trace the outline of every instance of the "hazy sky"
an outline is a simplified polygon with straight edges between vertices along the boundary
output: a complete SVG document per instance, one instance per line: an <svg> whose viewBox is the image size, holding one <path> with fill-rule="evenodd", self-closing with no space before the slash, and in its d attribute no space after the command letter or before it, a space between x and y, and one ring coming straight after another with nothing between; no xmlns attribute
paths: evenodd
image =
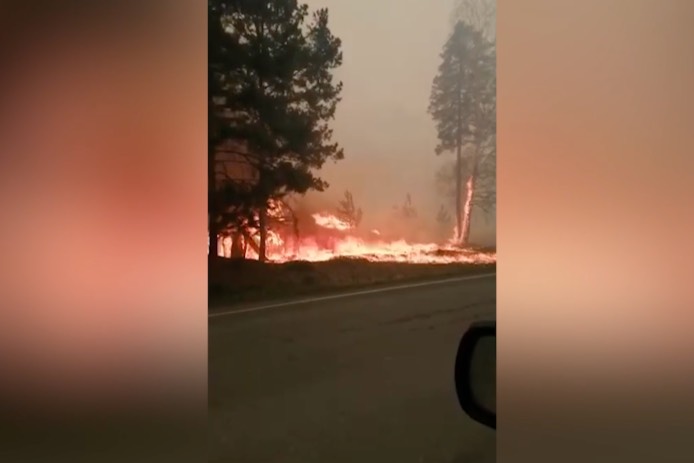
<svg viewBox="0 0 694 463"><path fill-rule="evenodd" d="M345 148L345 159L335 164L329 163L323 170L324 177L331 185L328 194L332 197L342 196L344 189L352 190L356 201L364 210L364 222L377 224L393 205L402 203L408 191L421 216L429 216L433 225L438 208L444 199L437 193L434 181L435 172L443 160L434 154L436 135L434 124L427 111L430 88L439 64L439 54L450 30L450 16L454 0L305 0L311 9L329 7L331 31L342 40L344 60L336 75L344 83L343 100L339 103L334 127L336 140ZM474 226L479 234L482 228L494 230L493 220L488 226Z"/></svg>

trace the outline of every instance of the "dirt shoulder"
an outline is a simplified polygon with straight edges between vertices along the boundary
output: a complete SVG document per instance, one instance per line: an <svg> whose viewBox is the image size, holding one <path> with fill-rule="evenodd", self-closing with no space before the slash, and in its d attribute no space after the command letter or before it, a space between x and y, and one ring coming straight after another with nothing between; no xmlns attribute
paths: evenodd
<svg viewBox="0 0 694 463"><path fill-rule="evenodd" d="M377 287L394 283L433 280L442 278L494 272L497 264L411 264L405 263L371 262L364 259L339 259L323 262L306 262L300 261L281 264L264 263L248 260L215 259L210 261L208 278L209 286L209 306L211 310L221 307L243 302L264 301L305 295L326 294L341 290Z"/></svg>

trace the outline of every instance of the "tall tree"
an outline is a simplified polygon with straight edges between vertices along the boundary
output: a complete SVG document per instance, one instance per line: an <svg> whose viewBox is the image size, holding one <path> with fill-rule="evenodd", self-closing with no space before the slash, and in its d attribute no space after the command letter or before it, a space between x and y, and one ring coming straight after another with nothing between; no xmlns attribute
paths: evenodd
<svg viewBox="0 0 694 463"><path fill-rule="evenodd" d="M257 225L257 219L254 214L254 207L257 201L253 189L255 173L247 164L242 154L245 149L244 141L235 136L230 120L243 109L232 96L239 83L235 75L239 65L240 53L238 45L228 33L225 24L230 2L211 0L208 3L208 198L209 256L217 256L218 240L225 234L232 235L232 256L241 256L241 232Z"/></svg>
<svg viewBox="0 0 694 463"><path fill-rule="evenodd" d="M334 117L343 84L333 81L332 71L342 63L341 42L328 28L328 9L320 9L309 16L308 7L295 0L240 0L232 1L210 0L210 9L220 9L219 20L228 49L233 51L233 62L219 70L226 108L225 137L239 142L236 152L258 173L252 189L260 230L259 260L265 260L268 221L267 210L269 203L293 192L302 194L311 189L322 191L328 184L314 173L329 159L338 160L343 158L343 151L333 140L329 123Z"/></svg>
<svg viewBox="0 0 694 463"><path fill-rule="evenodd" d="M232 62L231 55L221 23L222 7L211 0L208 4L208 154L207 162L208 180L208 254L212 259L218 255L218 243L220 228L219 220L220 216L218 193L218 186L216 170L217 156L217 149L221 141L225 137L222 111L220 111L220 104L225 101L223 93L224 82L221 77L226 74L225 69Z"/></svg>
<svg viewBox="0 0 694 463"><path fill-rule="evenodd" d="M484 152L480 159L471 202L471 220L475 212L481 212L486 219L495 212L496 204L496 139L495 126L496 108L495 103L489 107L490 126L495 128L484 142ZM452 23L463 22L481 33L484 38L492 44L492 53L495 53L496 35L496 0L455 0L451 17ZM453 196L450 186L455 184L454 167L444 166L439 174L439 180L448 178L449 188L443 187ZM472 220L467 223L469 229ZM493 83L495 92L495 79ZM449 172L445 172L448 167Z"/></svg>
<svg viewBox="0 0 694 463"><path fill-rule="evenodd" d="M432 86L429 111L436 124L438 139L436 154L455 152L454 180L455 184L456 239L462 245L468 244L475 186L479 176L481 161L495 151L496 118L495 113L496 100L495 49L493 43L486 39L480 30L460 20L455 26L440 55L442 60Z"/></svg>

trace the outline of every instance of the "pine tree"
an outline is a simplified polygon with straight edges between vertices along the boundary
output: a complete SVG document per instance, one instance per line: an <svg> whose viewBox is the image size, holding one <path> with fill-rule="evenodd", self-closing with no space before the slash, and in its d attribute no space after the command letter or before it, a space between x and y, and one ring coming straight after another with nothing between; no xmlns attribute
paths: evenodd
<svg viewBox="0 0 694 463"><path fill-rule="evenodd" d="M496 100L495 47L479 30L464 22L458 21L440 56L442 61L432 85L429 112L436 123L438 142L435 150L437 155L446 152L455 152L454 179L455 185L456 239L461 244L468 244L475 184L479 181L481 163L495 148L496 119L495 112Z"/></svg>
<svg viewBox="0 0 694 463"><path fill-rule="evenodd" d="M220 10L219 19L226 48L233 60L220 67L218 80L224 84L222 90L225 109L224 134L226 138L237 141L242 148L237 152L257 173L250 195L257 210L260 233L259 257L264 261L268 226L267 207L271 200L279 199L292 192L302 194L312 189L322 191L328 184L314 173L329 159L338 160L343 158L343 151L333 140L329 123L334 117L343 84L334 82L331 72L342 63L341 43L328 28L328 9L320 9L309 16L308 7L293 0L240 0L229 2L210 0L210 9Z"/></svg>

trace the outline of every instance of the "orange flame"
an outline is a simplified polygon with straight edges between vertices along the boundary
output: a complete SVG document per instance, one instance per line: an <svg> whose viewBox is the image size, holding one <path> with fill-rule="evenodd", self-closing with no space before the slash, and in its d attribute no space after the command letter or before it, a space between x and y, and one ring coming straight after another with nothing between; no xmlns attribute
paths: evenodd
<svg viewBox="0 0 694 463"><path fill-rule="evenodd" d="M325 228L337 230L344 231L351 229L352 227L348 222L341 219L333 215L325 213L316 213L312 215L312 216L316 224L320 226Z"/></svg>
<svg viewBox="0 0 694 463"><path fill-rule="evenodd" d="M266 248L268 261L280 263L299 260L316 262L329 260L340 257L360 258L375 262L432 263L496 263L496 254L463 249L453 244L453 240L445 245L433 243L410 243L404 240L385 241L381 238L379 230L371 230L370 238L366 239L344 233L349 228L345 222L330 214L319 213L313 215L316 225L329 230L344 232L337 235L333 234L323 239L317 236L304 237L298 240L291 236L283 237L281 233L275 230L268 230ZM220 240L220 255L230 257L231 238L227 237ZM249 246L246 252L246 258L257 259L259 255ZM258 245L257 238L254 238L256 246Z"/></svg>
<svg viewBox="0 0 694 463"><path fill-rule="evenodd" d="M454 236L464 241L469 238L465 235L470 226L472 204L473 192L473 178L471 175L466 182L465 191L466 195L464 204L463 209L463 214L462 219L461 230L457 230L457 227L456 227Z"/></svg>

